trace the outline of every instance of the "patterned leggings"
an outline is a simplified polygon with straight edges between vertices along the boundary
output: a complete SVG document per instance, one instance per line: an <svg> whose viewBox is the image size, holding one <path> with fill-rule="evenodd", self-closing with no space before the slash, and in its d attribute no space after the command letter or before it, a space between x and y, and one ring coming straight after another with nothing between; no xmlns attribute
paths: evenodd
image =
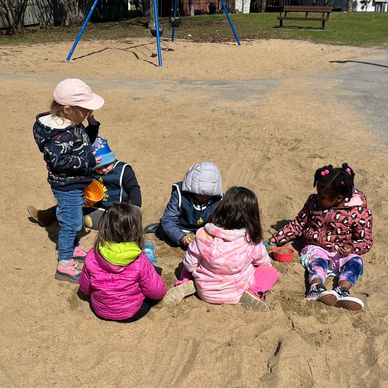
<svg viewBox="0 0 388 388"><path fill-rule="evenodd" d="M343 265L339 272L340 272L338 281L346 281L350 282L353 286L362 272L363 264L362 258L358 256L354 256ZM311 284L312 280L318 279L323 284L328 275L329 269L329 262L321 258L317 258L310 263L306 268L309 274L309 283Z"/></svg>

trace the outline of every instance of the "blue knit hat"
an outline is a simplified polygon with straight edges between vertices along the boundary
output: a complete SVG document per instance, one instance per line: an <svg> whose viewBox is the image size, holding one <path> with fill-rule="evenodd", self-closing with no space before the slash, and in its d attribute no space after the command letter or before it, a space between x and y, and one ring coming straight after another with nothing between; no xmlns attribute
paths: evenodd
<svg viewBox="0 0 388 388"><path fill-rule="evenodd" d="M103 166L108 165L112 163L116 160L116 158L109 146L107 140L99 136L98 135L92 147L95 152L95 157L102 157L102 159L100 163L95 166L95 168L99 168Z"/></svg>

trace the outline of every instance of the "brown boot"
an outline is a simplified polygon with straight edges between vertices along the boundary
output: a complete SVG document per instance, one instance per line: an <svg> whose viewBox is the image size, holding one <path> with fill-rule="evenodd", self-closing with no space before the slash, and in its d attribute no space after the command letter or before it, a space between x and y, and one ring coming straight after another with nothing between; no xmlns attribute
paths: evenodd
<svg viewBox="0 0 388 388"><path fill-rule="evenodd" d="M50 224L56 220L55 210L55 206L44 210L39 210L32 206L27 206L27 210L31 218L37 222L40 226L45 227L49 226Z"/></svg>
<svg viewBox="0 0 388 388"><path fill-rule="evenodd" d="M267 305L261 298L254 294L248 291L245 291L242 295L240 300L240 304L254 311L268 311L269 309Z"/></svg>
<svg viewBox="0 0 388 388"><path fill-rule="evenodd" d="M196 291L194 283L191 279L188 281L183 283L177 286L170 288L163 299L163 304L173 306L177 305L186 297L194 294Z"/></svg>

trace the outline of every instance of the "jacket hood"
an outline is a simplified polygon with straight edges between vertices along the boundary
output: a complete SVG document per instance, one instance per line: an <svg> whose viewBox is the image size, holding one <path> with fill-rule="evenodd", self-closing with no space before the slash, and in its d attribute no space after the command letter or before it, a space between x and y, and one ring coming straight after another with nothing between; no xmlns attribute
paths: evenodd
<svg viewBox="0 0 388 388"><path fill-rule="evenodd" d="M204 227L204 229L208 234L214 238L218 238L221 241L227 242L231 242L236 240L242 238L245 240L246 233L246 229L237 229L227 230L217 226L211 223L207 223Z"/></svg>
<svg viewBox="0 0 388 388"><path fill-rule="evenodd" d="M367 207L367 201L365 195L360 191L356 189L354 189L352 195L348 202L347 200L344 205L346 207L356 207L360 206L363 207Z"/></svg>
<svg viewBox="0 0 388 388"><path fill-rule="evenodd" d="M119 266L124 267L131 263L138 258L142 251L136 243L130 242L117 243L111 242L106 242L99 245L99 252L102 257L109 263L115 266Z"/></svg>
<svg viewBox="0 0 388 388"><path fill-rule="evenodd" d="M226 230L209 223L199 230L193 243L197 245L199 251L203 259L203 265L206 267L211 267L213 272L227 274L235 273L241 270L241 263L239 260L235 260L246 251L248 245L246 239L246 229Z"/></svg>
<svg viewBox="0 0 388 388"><path fill-rule="evenodd" d="M364 194L360 191L356 189L354 189L352 193L352 197L344 202L343 205L338 206L337 208L361 207L367 207L367 200ZM317 194L312 194L312 197L316 204L318 204L318 198Z"/></svg>
<svg viewBox="0 0 388 388"><path fill-rule="evenodd" d="M218 168L214 163L210 162L201 162L193 165L190 168L187 172L182 183L182 190L196 194L201 195L213 196L222 194L222 187L221 176L220 172Z"/></svg>
<svg viewBox="0 0 388 388"><path fill-rule="evenodd" d="M67 120L62 120L62 125L54 120L50 120L49 118L52 117L49 112L40 114L36 117L36 121L34 127L34 132L36 136L39 140L38 144L40 151L44 151L43 150L44 145L48 142L55 136L59 133L70 127L71 123L67 122ZM47 116L48 120L44 120ZM41 120L46 123L44 125Z"/></svg>

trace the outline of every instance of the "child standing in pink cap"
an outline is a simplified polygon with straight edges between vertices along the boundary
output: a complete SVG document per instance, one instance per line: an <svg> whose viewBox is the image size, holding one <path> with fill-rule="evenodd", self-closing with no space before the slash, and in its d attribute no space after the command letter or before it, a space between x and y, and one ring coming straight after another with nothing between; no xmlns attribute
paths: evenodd
<svg viewBox="0 0 388 388"><path fill-rule="evenodd" d="M92 149L92 145L98 134L99 124L92 115L93 111L102 107L105 99L93 93L89 86L79 79L65 79L56 86L53 95L50 112L39 114L33 127L33 135L47 165L48 175L48 182L57 201L56 216L59 223L58 250L58 262L55 279L78 283L81 271L77 269L78 260L84 260L86 254L80 246L77 236L82 227L83 216L84 190L94 177L94 167L99 163L101 158L96 158ZM82 124L85 119L89 122L87 128Z"/></svg>

